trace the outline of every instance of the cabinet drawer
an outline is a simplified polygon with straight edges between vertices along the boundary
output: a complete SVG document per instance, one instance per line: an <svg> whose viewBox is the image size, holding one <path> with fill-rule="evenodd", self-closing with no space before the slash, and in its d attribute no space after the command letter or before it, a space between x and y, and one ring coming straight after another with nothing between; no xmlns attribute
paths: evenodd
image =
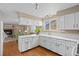
<svg viewBox="0 0 79 59"><path fill-rule="evenodd" d="M77 45L77 42L67 40L66 39L65 44L68 45L72 46Z"/></svg>
<svg viewBox="0 0 79 59"><path fill-rule="evenodd" d="M49 38L49 40L51 43L56 42L57 42L57 39L55 38Z"/></svg>
<svg viewBox="0 0 79 59"><path fill-rule="evenodd" d="M63 39L57 39L57 43L64 44L65 44L65 40Z"/></svg>

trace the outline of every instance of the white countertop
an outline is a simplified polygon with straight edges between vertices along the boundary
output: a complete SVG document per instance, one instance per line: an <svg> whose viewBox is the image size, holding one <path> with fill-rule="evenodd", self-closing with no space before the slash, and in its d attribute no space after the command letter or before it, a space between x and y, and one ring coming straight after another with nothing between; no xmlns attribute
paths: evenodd
<svg viewBox="0 0 79 59"><path fill-rule="evenodd" d="M53 35L43 34L35 35L37 34L33 34L29 35L22 35L18 37L21 38L19 37L23 38L21 37L26 37L39 36L43 36L55 38L61 39L68 40L76 42L79 42L79 37L67 36L63 36Z"/></svg>
<svg viewBox="0 0 79 59"><path fill-rule="evenodd" d="M76 38L71 37L67 37L66 35L66 37L53 35L49 35L45 34L47 35L43 34L40 34L40 36L43 36L55 38L67 40L78 42L79 42L79 38L75 37Z"/></svg>
<svg viewBox="0 0 79 59"><path fill-rule="evenodd" d="M18 37L27 37L38 36L36 34L32 34L30 35L22 35Z"/></svg>

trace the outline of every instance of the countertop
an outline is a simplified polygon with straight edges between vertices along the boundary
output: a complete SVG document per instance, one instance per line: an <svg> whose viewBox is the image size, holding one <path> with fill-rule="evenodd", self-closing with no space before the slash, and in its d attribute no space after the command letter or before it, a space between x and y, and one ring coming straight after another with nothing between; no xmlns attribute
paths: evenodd
<svg viewBox="0 0 79 59"><path fill-rule="evenodd" d="M61 39L68 40L76 42L79 42L79 37L73 37L69 36L71 37L67 36L66 37L62 36L58 36L54 35L49 35L45 34L47 35L43 34L40 34L40 36L44 36L49 37Z"/></svg>
<svg viewBox="0 0 79 59"><path fill-rule="evenodd" d="M29 35L22 35L18 37L26 37L37 36L36 34L31 34Z"/></svg>
<svg viewBox="0 0 79 59"><path fill-rule="evenodd" d="M42 36L55 38L67 40L74 41L75 42L79 42L79 36L63 36L53 35L43 34L35 35L37 34L32 34L30 35L23 35L19 36L19 38L22 37L27 37L38 36Z"/></svg>

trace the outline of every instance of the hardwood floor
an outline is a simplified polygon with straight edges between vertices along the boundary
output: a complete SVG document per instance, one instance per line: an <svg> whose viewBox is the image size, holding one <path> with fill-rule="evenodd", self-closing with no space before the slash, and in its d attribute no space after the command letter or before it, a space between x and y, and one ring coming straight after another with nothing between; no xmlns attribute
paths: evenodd
<svg viewBox="0 0 79 59"><path fill-rule="evenodd" d="M17 41L14 41L10 42L4 43L4 56L59 56L59 55L44 48L39 46L37 47L22 53L19 52L18 49Z"/></svg>

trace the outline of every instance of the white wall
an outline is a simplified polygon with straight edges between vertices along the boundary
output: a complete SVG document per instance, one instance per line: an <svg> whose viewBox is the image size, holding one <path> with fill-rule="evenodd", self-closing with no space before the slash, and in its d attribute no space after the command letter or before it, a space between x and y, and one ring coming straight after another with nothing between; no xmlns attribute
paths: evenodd
<svg viewBox="0 0 79 59"><path fill-rule="evenodd" d="M0 21L0 56L4 55L3 54L3 22Z"/></svg>

